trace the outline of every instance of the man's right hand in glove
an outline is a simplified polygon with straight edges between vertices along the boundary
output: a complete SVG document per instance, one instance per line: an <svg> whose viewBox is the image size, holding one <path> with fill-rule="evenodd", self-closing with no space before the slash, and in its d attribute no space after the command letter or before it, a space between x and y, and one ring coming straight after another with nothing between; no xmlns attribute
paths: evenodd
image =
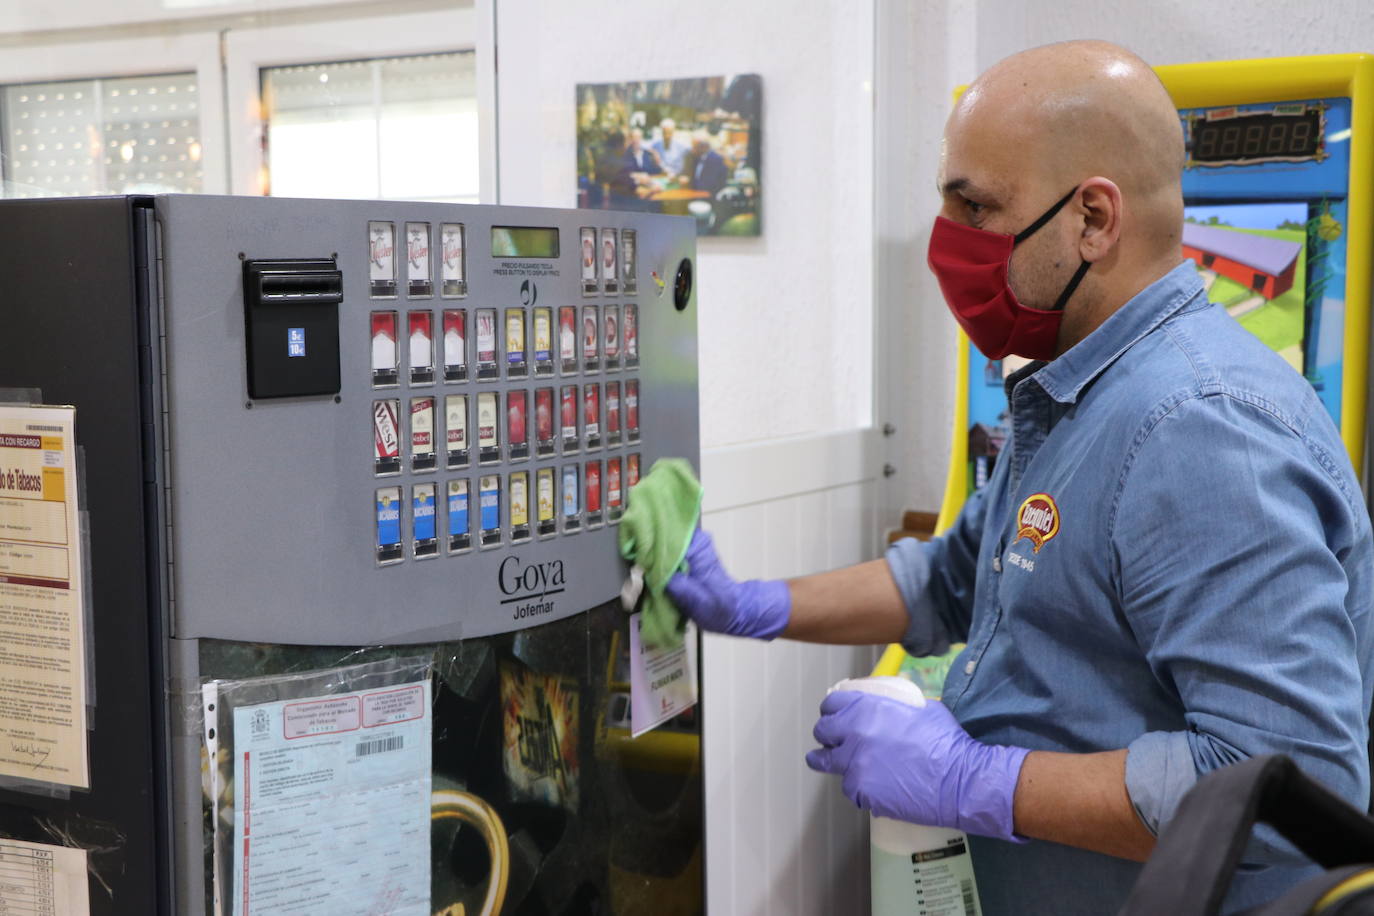
<svg viewBox="0 0 1374 916"><path fill-rule="evenodd" d="M666 585L666 593L682 612L706 631L770 640L778 636L810 642L859 645L899 641L905 632L909 618L885 559L791 580L760 580L736 581L723 568L709 534L697 529L686 554L687 571L675 574Z"/></svg>

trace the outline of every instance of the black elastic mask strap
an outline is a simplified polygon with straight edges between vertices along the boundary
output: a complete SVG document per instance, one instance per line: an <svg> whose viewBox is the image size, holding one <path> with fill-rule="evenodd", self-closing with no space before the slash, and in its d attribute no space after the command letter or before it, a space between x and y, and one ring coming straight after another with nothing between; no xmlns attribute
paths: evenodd
<svg viewBox="0 0 1374 916"><path fill-rule="evenodd" d="M1081 282L1092 264L1084 259L1081 264L1052 307L1051 311L1059 311L1063 310L1068 300Z"/></svg>
<svg viewBox="0 0 1374 916"><path fill-rule="evenodd" d="M1075 187L1029 226L1020 233L1014 236L1014 243L1018 244L1035 233L1053 218L1073 197L1079 188Z"/></svg>

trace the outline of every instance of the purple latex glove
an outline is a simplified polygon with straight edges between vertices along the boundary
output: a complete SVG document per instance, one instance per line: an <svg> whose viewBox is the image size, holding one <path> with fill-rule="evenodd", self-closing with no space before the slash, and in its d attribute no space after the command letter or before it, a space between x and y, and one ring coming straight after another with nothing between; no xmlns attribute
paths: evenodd
<svg viewBox="0 0 1374 916"><path fill-rule="evenodd" d="M787 584L780 580L751 580L737 583L723 568L715 552L710 535L698 528L694 534L686 555L687 573L676 573L666 584L665 591L677 607L704 630L762 639L773 639L785 629L790 618L791 600Z"/></svg>
<svg viewBox="0 0 1374 916"><path fill-rule="evenodd" d="M860 807L881 816L924 825L957 828L969 833L1021 842L1014 833L1013 800L1019 773L1028 749L985 744L970 737L940 701L928 701L924 707L912 706L886 697L852 691L840 691L826 696L813 735L824 747L807 752L806 761L813 770L843 776L843 793Z"/></svg>

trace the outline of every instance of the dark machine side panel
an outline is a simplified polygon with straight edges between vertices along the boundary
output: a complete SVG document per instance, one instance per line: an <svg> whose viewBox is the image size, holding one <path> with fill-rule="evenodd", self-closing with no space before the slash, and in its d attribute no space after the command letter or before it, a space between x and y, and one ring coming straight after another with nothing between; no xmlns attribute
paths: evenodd
<svg viewBox="0 0 1374 916"><path fill-rule="evenodd" d="M0 205L0 277L0 388L40 388L46 404L75 404L78 445L84 450L90 533L95 705L90 742L92 789L61 800L0 789L0 832L22 840L84 847L90 850L92 914L168 913L158 877L159 806L154 794L163 777L154 752L154 703L149 673L161 667L150 655L157 601L149 579L149 539L144 500L155 491L144 441L151 393L139 376L147 366L147 314L139 290L149 248L139 245L147 207L135 198L6 202Z"/></svg>

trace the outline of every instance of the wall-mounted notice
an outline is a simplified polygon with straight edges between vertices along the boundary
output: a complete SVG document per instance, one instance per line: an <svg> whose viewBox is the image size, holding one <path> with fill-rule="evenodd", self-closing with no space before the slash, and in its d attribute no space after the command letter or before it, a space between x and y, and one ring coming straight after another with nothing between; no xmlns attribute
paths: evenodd
<svg viewBox="0 0 1374 916"><path fill-rule="evenodd" d="M73 408L0 405L0 775L89 788L88 770L83 559L77 500L77 479Z"/></svg>
<svg viewBox="0 0 1374 916"><path fill-rule="evenodd" d="M0 838L0 912L20 914L27 916L89 916L89 891L87 875L87 851L81 849Z"/></svg>

